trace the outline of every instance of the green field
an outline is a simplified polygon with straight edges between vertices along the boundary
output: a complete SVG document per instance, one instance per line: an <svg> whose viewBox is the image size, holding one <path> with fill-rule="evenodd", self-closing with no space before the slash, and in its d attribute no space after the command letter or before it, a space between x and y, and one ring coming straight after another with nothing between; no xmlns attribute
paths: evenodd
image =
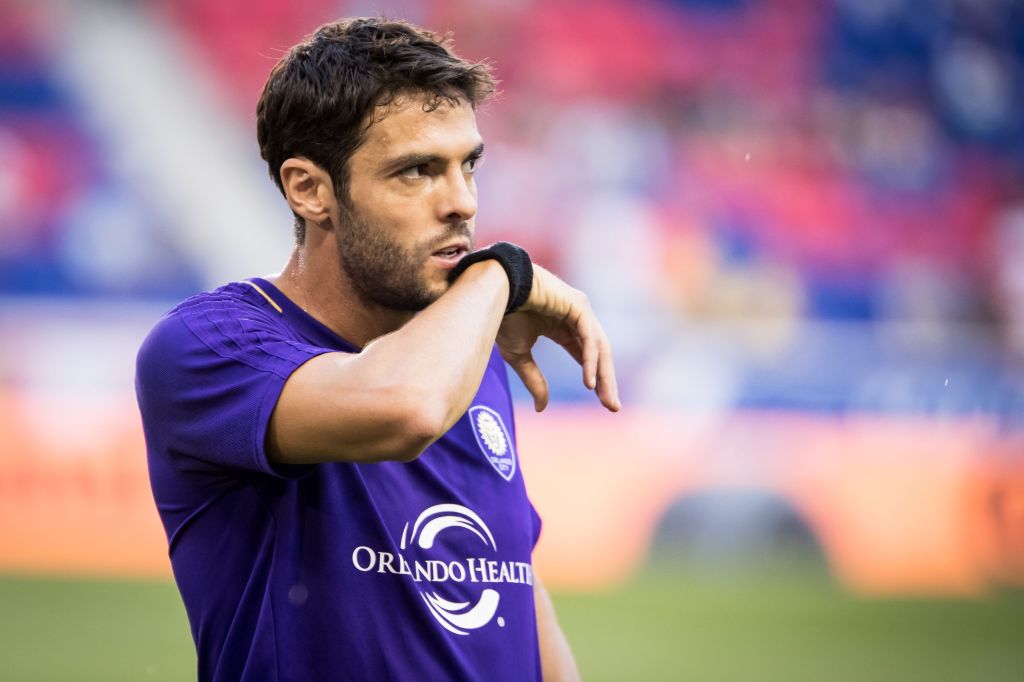
<svg viewBox="0 0 1024 682"><path fill-rule="evenodd" d="M628 587L601 595L555 594L557 607L587 681L695 680L825 680L1024 681L1024 594L1010 593L988 600L860 600L844 595L817 571L776 572L714 578L664 570L648 572ZM75 681L194 680L194 655L183 610L173 584L163 583L55 580L7 576L0 579L0 681L68 680Z"/></svg>

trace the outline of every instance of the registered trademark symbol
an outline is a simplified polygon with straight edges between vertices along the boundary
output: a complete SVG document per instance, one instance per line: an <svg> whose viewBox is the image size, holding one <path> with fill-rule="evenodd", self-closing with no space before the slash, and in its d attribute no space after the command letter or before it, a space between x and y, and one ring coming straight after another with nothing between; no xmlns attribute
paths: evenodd
<svg viewBox="0 0 1024 682"><path fill-rule="evenodd" d="M499 616L496 621L498 626L500 627L504 627L505 625L505 620L504 618Z"/></svg>

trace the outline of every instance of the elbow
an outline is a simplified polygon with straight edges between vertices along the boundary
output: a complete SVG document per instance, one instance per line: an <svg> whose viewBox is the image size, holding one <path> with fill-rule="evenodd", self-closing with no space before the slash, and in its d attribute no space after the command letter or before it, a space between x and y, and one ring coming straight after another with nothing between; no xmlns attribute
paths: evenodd
<svg viewBox="0 0 1024 682"><path fill-rule="evenodd" d="M397 430L396 446L391 459L407 463L415 460L432 444L444 435L447 430L445 415L436 410L431 409L420 404L405 410Z"/></svg>

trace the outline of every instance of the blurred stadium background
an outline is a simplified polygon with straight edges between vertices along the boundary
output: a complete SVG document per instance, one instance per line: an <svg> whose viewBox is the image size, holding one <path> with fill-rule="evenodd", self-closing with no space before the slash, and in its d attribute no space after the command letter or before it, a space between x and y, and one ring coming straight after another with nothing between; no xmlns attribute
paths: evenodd
<svg viewBox="0 0 1024 682"><path fill-rule="evenodd" d="M0 678L14 680L189 679L195 661L150 493L132 383L135 349L146 331L174 302L196 291L280 268L290 245L290 216L266 174L254 140L254 107L265 76L282 51L325 20L380 12L453 33L462 55L493 60L504 94L479 115L489 152L479 175L481 240L513 239L589 294L615 345L626 410L606 417L581 390L576 369L549 348L540 357L557 400L543 416L520 409L518 426L524 471L546 526L537 557L588 679L1024 680L1024 98L1024 3L1014 0L441 0L390 2L240 0L0 0Z"/></svg>

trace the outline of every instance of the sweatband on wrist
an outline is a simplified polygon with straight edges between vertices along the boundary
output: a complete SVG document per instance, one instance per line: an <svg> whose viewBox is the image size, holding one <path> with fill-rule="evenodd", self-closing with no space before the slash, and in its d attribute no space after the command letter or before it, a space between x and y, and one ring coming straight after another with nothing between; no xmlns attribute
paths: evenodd
<svg viewBox="0 0 1024 682"><path fill-rule="evenodd" d="M473 252L463 257L448 274L448 282L453 283L469 266L482 261L492 259L497 260L506 272L510 285L508 302L505 313L512 313L524 304L528 298L532 289L533 277L532 262L527 252L517 245L505 242L498 242L490 246Z"/></svg>

